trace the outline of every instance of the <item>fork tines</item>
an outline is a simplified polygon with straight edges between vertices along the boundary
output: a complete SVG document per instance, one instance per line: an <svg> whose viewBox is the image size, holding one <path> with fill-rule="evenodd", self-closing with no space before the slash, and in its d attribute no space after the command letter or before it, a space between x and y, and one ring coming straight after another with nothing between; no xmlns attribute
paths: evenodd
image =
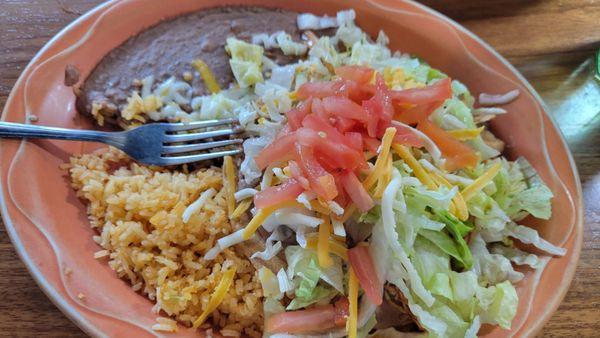
<svg viewBox="0 0 600 338"><path fill-rule="evenodd" d="M236 155L242 153L241 147L230 147L242 143L244 139L238 138L223 139L226 137L239 134L243 132L243 128L237 125L238 120L233 118L218 120L209 120L186 123L165 123L165 134L163 138L162 160L168 165L175 165L206 160L213 159L229 155ZM219 129L214 127L229 125L229 128ZM204 131L198 131L198 129L209 129ZM208 142L196 142L196 141L206 140ZM217 151L209 152L213 149Z"/></svg>

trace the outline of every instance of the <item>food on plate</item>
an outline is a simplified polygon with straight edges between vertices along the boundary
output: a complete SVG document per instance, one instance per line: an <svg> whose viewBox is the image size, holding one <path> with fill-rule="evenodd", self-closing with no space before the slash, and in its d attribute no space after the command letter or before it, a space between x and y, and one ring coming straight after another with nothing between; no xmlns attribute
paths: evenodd
<svg viewBox="0 0 600 338"><path fill-rule="evenodd" d="M100 124L107 122L126 128L155 121L189 121L234 117L245 130L244 156L192 167L155 168L137 164L114 148L73 157L69 166L74 189L87 204L91 223L100 233L95 238L101 247L95 257L106 258L117 274L156 303L157 330L174 331L178 328L170 317L187 326L217 331L226 336L308 336L361 337L420 331L432 337L475 337L483 323L509 329L518 307L517 287L529 269L543 269L550 256L564 256L565 250L544 240L528 223L528 217L550 219L552 193L525 158L510 160L502 156L504 142L493 135L488 122L511 111L509 103L519 97L519 91L496 94L481 93L477 101L464 84L413 56L389 50L387 34L380 32L374 40L356 25L354 10L342 11L331 17L246 7L215 8L162 23L136 36L107 56L77 91L82 112L90 113ZM123 60L139 52L137 47L155 44L193 21L210 20L215 23L211 53L198 49L134 67L126 74L102 74L128 65ZM194 35L187 30L185 41L206 41L200 28ZM234 17L245 30L235 31L224 23ZM121 96L104 95L114 82ZM537 255L526 250L535 246Z"/></svg>
<svg viewBox="0 0 600 338"><path fill-rule="evenodd" d="M299 40L300 34L296 24L297 13L283 10L254 7L219 7L182 16L162 23L143 31L106 55L76 91L78 110L93 115L99 124L117 124L126 125L161 119L167 116L176 119L178 114L188 113L198 108L200 103L191 101L191 98L210 93L210 88L199 75L194 76L195 69L191 64L193 60L202 60L215 76L220 87L226 87L233 79L228 56L223 46L227 38L234 35L240 38L248 39L255 34L269 34L279 31L285 31ZM140 96L144 98L143 111L133 112L130 102L138 101ZM128 107L128 111L122 119L119 113ZM138 96L130 97L134 91L138 91ZM287 57L281 53L277 57ZM148 99L154 93L154 99Z"/></svg>
<svg viewBox="0 0 600 338"><path fill-rule="evenodd" d="M154 309L156 313L162 312L187 325L193 325L213 301L215 288L229 273L233 272L232 284L222 293L219 307L211 312L213 322L223 330L228 330L250 336L259 336L262 329L262 288L254 267L235 247L225 250L212 261L204 261L200 259L201 254L212 247L218 239L231 233L234 229L228 217L227 202L227 189L223 189L222 169L213 167L189 172L146 167L137 164L120 151L112 148L72 158L69 169L73 188L77 191L77 195L87 203L90 223L99 233L93 238L102 248L92 254L99 259L107 259L109 265L118 275L131 283L133 290L143 293L156 303ZM159 330L176 332L177 326L170 322L160 323Z"/></svg>

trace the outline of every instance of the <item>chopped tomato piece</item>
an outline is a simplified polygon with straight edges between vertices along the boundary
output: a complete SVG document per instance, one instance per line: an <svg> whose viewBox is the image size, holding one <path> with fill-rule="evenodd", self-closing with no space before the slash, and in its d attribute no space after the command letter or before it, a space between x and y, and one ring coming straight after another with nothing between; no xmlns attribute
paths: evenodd
<svg viewBox="0 0 600 338"><path fill-rule="evenodd" d="M292 178L287 180L281 184L276 186L272 186L258 193L254 197L254 203L257 209L260 209L268 207L272 205L295 200L297 196L301 194L305 190L301 185L296 179Z"/></svg>
<svg viewBox="0 0 600 338"><path fill-rule="evenodd" d="M415 124L428 118L444 101L452 97L451 81L449 78L445 78L432 85L422 88L416 88L398 91L392 91L390 95L393 97L393 104L396 112L395 119L407 124Z"/></svg>
<svg viewBox="0 0 600 338"><path fill-rule="evenodd" d="M362 66L357 66L351 65L353 66L341 66L336 68L335 71L336 75L340 76L342 79L354 81L359 84L365 84L369 82L373 76L374 70L368 67Z"/></svg>
<svg viewBox="0 0 600 338"><path fill-rule="evenodd" d="M447 160L445 165L447 170L452 171L467 167L474 167L478 161L478 157L474 150L467 145L459 141L442 129L427 120L424 120L418 124L418 129L429 137L438 147Z"/></svg>
<svg viewBox="0 0 600 338"><path fill-rule="evenodd" d="M339 130L335 127L330 124L328 119L324 119L314 114L306 116L302 123L304 127L309 128L315 131L321 135L324 140L320 141L325 141L332 142L338 144L343 144L349 147L358 151L358 152L362 152L362 146L360 148L354 147L357 145L357 141L356 136L349 137L345 135ZM360 143L362 144L362 138Z"/></svg>
<svg viewBox="0 0 600 338"><path fill-rule="evenodd" d="M354 81L348 80L340 80L340 86L337 91L337 95L346 97L350 99L355 102L359 103L367 99L372 95L366 87L367 85L361 85Z"/></svg>
<svg viewBox="0 0 600 338"><path fill-rule="evenodd" d="M360 166L364 159L361 152L354 149L341 142L335 140L325 133L321 134L314 130L306 128L302 128L297 131L298 135L298 140L301 145L311 147L314 151L316 156L318 155L327 161L320 161L324 164L326 163L329 168L336 169L348 169L352 170ZM346 142L345 138L342 135L342 141Z"/></svg>
<svg viewBox="0 0 600 338"><path fill-rule="evenodd" d="M336 326L344 326L346 323L349 313L349 302L347 298L345 297L341 297L334 303L335 311L335 317L334 321Z"/></svg>
<svg viewBox="0 0 600 338"><path fill-rule="evenodd" d="M301 127L302 121L306 115L310 114L311 104L311 100L309 99L303 102L296 107L289 110L286 114L288 121L289 126L291 131L293 131Z"/></svg>
<svg viewBox="0 0 600 338"><path fill-rule="evenodd" d="M394 137L394 143L398 143L415 147L422 147L423 143L421 139L418 135L415 129L409 126L400 123L396 121L392 121L390 125L396 129L396 133ZM386 131L384 130L380 132L381 138Z"/></svg>
<svg viewBox="0 0 600 338"><path fill-rule="evenodd" d="M348 203L349 202L349 198L344 190L342 182L340 178L340 174L338 173L333 173L336 185L336 187L338 191L338 195L335 199L335 203L336 201L340 206L345 207Z"/></svg>
<svg viewBox="0 0 600 338"><path fill-rule="evenodd" d="M266 331L270 333L287 333L292 334L317 331L322 331L345 325L345 321L341 320L343 314L342 307L339 308L333 305L326 305L324 306L318 306L308 309L293 311L289 311L276 314L267 319L266 326ZM346 307L346 313L348 311Z"/></svg>
<svg viewBox="0 0 600 338"><path fill-rule="evenodd" d="M336 142L342 142L345 140L342 133L339 131L329 123L329 119L324 118L316 114L312 114L305 117L302 123L303 127L308 128L317 132L322 132L323 137L329 140Z"/></svg>
<svg viewBox="0 0 600 338"><path fill-rule="evenodd" d="M403 104L411 104L418 105L427 104L435 102L442 102L452 97L451 78L444 78L429 86L421 88L415 88L396 91L390 91L390 96L395 103Z"/></svg>
<svg viewBox="0 0 600 338"><path fill-rule="evenodd" d="M374 132L376 132L377 128L387 128L393 117L394 111L389 94L389 90L381 76L377 76L376 83L376 92L370 99L362 102L362 106L365 111L367 111L371 120L368 123L367 129L370 136L374 136Z"/></svg>
<svg viewBox="0 0 600 338"><path fill-rule="evenodd" d="M363 145L362 134L357 132L347 132L344 134L346 141L346 143L352 148L360 152L364 151L363 150Z"/></svg>
<svg viewBox="0 0 600 338"><path fill-rule="evenodd" d="M334 120L334 126L341 132L346 132L350 131L356 127L358 123L354 120L339 116L336 116Z"/></svg>
<svg viewBox="0 0 600 338"><path fill-rule="evenodd" d="M309 190L310 188L309 182L307 178L304 175L301 168L299 166L297 162L292 160L293 161L289 161L288 166L290 169L291 174L293 178L297 180L305 190Z"/></svg>
<svg viewBox="0 0 600 338"><path fill-rule="evenodd" d="M305 117L305 118L308 117L316 115L317 116L327 121L329 117L327 113L324 109L322 102L322 100L318 98L316 98L312 100L311 108L313 115L312 114Z"/></svg>
<svg viewBox="0 0 600 338"><path fill-rule="evenodd" d="M362 107L351 100L347 98L343 97L331 96L323 99L323 106L326 112L331 115L341 116L346 118L353 119L361 121L367 121L369 117L368 115Z"/></svg>
<svg viewBox="0 0 600 338"><path fill-rule="evenodd" d="M345 171L340 177L345 191L349 197L361 212L366 212L374 206L374 202L362 184L358 179L354 173L350 171Z"/></svg>
<svg viewBox="0 0 600 338"><path fill-rule="evenodd" d="M380 145L381 145L381 141L375 138L363 135L363 141L365 145L366 149L373 153L377 153L377 151Z"/></svg>
<svg viewBox="0 0 600 338"><path fill-rule="evenodd" d="M297 97L302 100L311 97L318 98L322 98L335 95L338 91L342 84L340 81L329 81L327 82L308 82L301 85L297 92Z"/></svg>
<svg viewBox="0 0 600 338"><path fill-rule="evenodd" d="M378 279L370 252L367 246L357 246L348 250L348 258L361 286L369 300L376 305L381 305L382 299L383 284Z"/></svg>
<svg viewBox="0 0 600 338"><path fill-rule="evenodd" d="M421 105L413 106L407 109L402 108L401 105L394 104L396 112L394 118L397 120L406 124L416 124L421 121L427 119L444 101L437 101L435 102Z"/></svg>
<svg viewBox="0 0 600 338"><path fill-rule="evenodd" d="M336 197L338 193L333 176L324 169L316 159L312 148L297 143L296 147L298 156L300 160L299 165L310 184L311 190L326 200L331 200Z"/></svg>
<svg viewBox="0 0 600 338"><path fill-rule="evenodd" d="M291 132L287 134L278 136L274 141L263 149L254 159L259 169L264 169L271 164L290 160L294 158L294 151L293 151L297 138L295 132Z"/></svg>

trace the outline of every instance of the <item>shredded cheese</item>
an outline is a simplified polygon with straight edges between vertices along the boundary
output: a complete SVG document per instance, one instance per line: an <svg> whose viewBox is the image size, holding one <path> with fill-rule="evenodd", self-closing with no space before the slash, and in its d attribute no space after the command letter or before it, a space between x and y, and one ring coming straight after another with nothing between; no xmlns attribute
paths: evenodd
<svg viewBox="0 0 600 338"><path fill-rule="evenodd" d="M351 266L348 271L349 275L348 289L349 309L349 314L347 324L347 333L348 338L357 338L358 307L358 280Z"/></svg>
<svg viewBox="0 0 600 338"><path fill-rule="evenodd" d="M481 133L484 129L483 125L482 127L478 128L468 129L461 129L451 130L447 131L450 135L460 141L465 141L473 139L480 135Z"/></svg>
<svg viewBox="0 0 600 338"><path fill-rule="evenodd" d="M236 179L235 168L233 162L233 158L230 156L225 156L223 164L224 182L226 188L227 195L226 193L228 211L228 215L231 219L235 208L235 193L237 189L236 184Z"/></svg>
<svg viewBox="0 0 600 338"><path fill-rule="evenodd" d="M202 209L202 207L218 192L214 188L210 188L202 193L199 198L187 207L182 214L182 219L184 223L187 223L190 219L192 215Z"/></svg>
<svg viewBox="0 0 600 338"><path fill-rule="evenodd" d="M331 211L328 207L323 206L318 200L314 200L314 199L310 201L310 205L312 209L313 210L321 214L326 215L330 215Z"/></svg>
<svg viewBox="0 0 600 338"><path fill-rule="evenodd" d="M328 243L330 252L335 255L343 259L344 261L348 261L347 249L344 243L336 239L336 235L328 238ZM309 249L318 250L318 243L319 237L310 234L307 236L307 240L306 247Z"/></svg>
<svg viewBox="0 0 600 338"><path fill-rule="evenodd" d="M452 202L455 208L455 212L452 213L460 220L465 221L468 219L469 215L468 209L465 201L460 191L459 190L453 198ZM430 172L431 177L439 184L444 186L450 189L453 187L446 179L437 173L433 172Z"/></svg>
<svg viewBox="0 0 600 338"><path fill-rule="evenodd" d="M344 213L341 217L339 217L333 216L342 223L344 223L353 215L356 210L356 206L353 204L348 204L350 205L346 206Z"/></svg>
<svg viewBox="0 0 600 338"><path fill-rule="evenodd" d="M295 201L288 201L276 204L259 210L256 214L244 229L243 236L243 240L249 240L256 231L264 222L267 218L277 210L282 208L291 207L302 207L302 204L301 204L294 200Z"/></svg>
<svg viewBox="0 0 600 338"><path fill-rule="evenodd" d="M377 157L373 171L369 174L363 183L364 188L368 191L384 173L388 156L392 142L396 132L396 128L390 127L386 129L386 130L382 140L378 157Z"/></svg>
<svg viewBox="0 0 600 338"><path fill-rule="evenodd" d="M488 183L492 181L492 180L500 170L502 166L502 162L498 162L493 165L490 169L478 178L470 185L465 188L461 193L465 201L467 201L471 198L478 192L484 188Z"/></svg>
<svg viewBox="0 0 600 338"><path fill-rule="evenodd" d="M337 237L342 238L345 242L346 233L345 228L343 223L337 219L333 217L332 218L332 224L334 236Z"/></svg>
<svg viewBox="0 0 600 338"><path fill-rule="evenodd" d="M378 154L369 151L365 151L364 154L365 160L368 161L377 155Z"/></svg>
<svg viewBox="0 0 600 338"><path fill-rule="evenodd" d="M193 326L194 328L198 328L215 309L220 305L227 293L229 289L233 282L236 270L236 267L232 267L224 273L219 283L213 292L206 307L199 317L194 321Z"/></svg>
<svg viewBox="0 0 600 338"><path fill-rule="evenodd" d="M413 171L416 177L424 184L430 189L437 190L437 186L433 180L412 154L409 149L402 145L398 144L394 144L393 147L394 151L400 156Z"/></svg>
<svg viewBox="0 0 600 338"><path fill-rule="evenodd" d="M392 162L393 162L391 153L389 154L386 162L385 171L383 175L379 178L373 197L377 199L381 199L383 195L383 193L385 189L391 180L392 172Z"/></svg>
<svg viewBox="0 0 600 338"><path fill-rule="evenodd" d="M208 66L203 60L199 59L192 60L192 65L198 72L202 78L208 90L212 93L217 93L221 90L219 85L213 73Z"/></svg>
<svg viewBox="0 0 600 338"><path fill-rule="evenodd" d="M251 205L253 201L251 198L241 201L230 216L231 219L238 219L242 214L248 210Z"/></svg>
<svg viewBox="0 0 600 338"><path fill-rule="evenodd" d="M331 232L331 226L330 221L328 216L323 217L323 222L319 226L318 234L317 253L318 262L320 267L326 268L330 267L333 263L329 254L329 236Z"/></svg>

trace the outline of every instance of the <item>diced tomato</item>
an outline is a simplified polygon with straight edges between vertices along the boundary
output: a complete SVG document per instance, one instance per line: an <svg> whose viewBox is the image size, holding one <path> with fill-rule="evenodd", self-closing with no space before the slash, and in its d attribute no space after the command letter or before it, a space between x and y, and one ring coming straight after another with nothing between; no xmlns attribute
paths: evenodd
<svg viewBox="0 0 600 338"><path fill-rule="evenodd" d="M310 114L311 106L311 99L309 99L297 105L297 107L293 108L286 113L290 130L293 131L301 127L302 121L306 115Z"/></svg>
<svg viewBox="0 0 600 338"><path fill-rule="evenodd" d="M336 185L336 187L338 191L338 195L335 199L335 202L339 204L340 206L345 207L349 202L349 198L346 193L343 187L342 181L341 181L339 173L333 173Z"/></svg>
<svg viewBox="0 0 600 338"><path fill-rule="evenodd" d="M357 246L348 250L348 258L361 286L369 300L376 305L381 305L382 299L383 284L378 279L370 252L367 246Z"/></svg>
<svg viewBox="0 0 600 338"><path fill-rule="evenodd" d="M445 78L432 85L422 88L416 88L398 91L391 91L390 95L392 96L395 113L395 119L407 124L416 124L421 121L427 119L444 101L452 97L451 81L449 78Z"/></svg>
<svg viewBox="0 0 600 338"><path fill-rule="evenodd" d="M389 94L389 90L381 76L377 76L376 83L376 93L368 100L363 101L362 104L363 109L368 112L370 119L368 122L367 130L370 136L374 136L374 132L376 132L377 128L382 128L384 129L388 127L394 115L394 111Z"/></svg>
<svg viewBox="0 0 600 338"><path fill-rule="evenodd" d="M362 148L359 149L354 147L356 144L356 138L352 140L344 135L340 130L330 124L328 119L324 119L314 114L306 116L302 123L303 127L309 128L317 132L323 132L322 136L323 135L326 141L337 143L342 143L349 147L358 151L362 153ZM362 145L362 139L361 142Z"/></svg>
<svg viewBox="0 0 600 338"><path fill-rule="evenodd" d="M331 96L323 99L323 106L326 112L331 115L341 116L346 118L353 119L361 121L367 121L369 117L368 115L362 107L351 100L347 98L343 97Z"/></svg>
<svg viewBox="0 0 600 338"><path fill-rule="evenodd" d="M354 81L359 84L365 84L369 82L373 76L374 70L368 67L362 66L340 66L335 69L335 73L343 79L348 80Z"/></svg>
<svg viewBox="0 0 600 338"><path fill-rule="evenodd" d="M311 110L313 114L309 115L308 115L304 118L316 115L317 116L327 121L329 117L327 113L324 109L322 102L322 100L318 98L312 99Z"/></svg>
<svg viewBox="0 0 600 338"><path fill-rule="evenodd" d="M301 184L295 179L291 178L279 185L269 187L262 191L261 191L254 196L254 203L257 209L261 209L280 203L295 200L297 196L301 194L304 190Z"/></svg>
<svg viewBox="0 0 600 338"><path fill-rule="evenodd" d="M320 163L316 160L313 149L309 147L298 144L296 146L299 161L299 165L310 184L311 190L321 197L326 200L333 200L338 194L333 176L322 167Z"/></svg>
<svg viewBox="0 0 600 338"><path fill-rule="evenodd" d="M326 82L308 82L301 85L297 92L297 97L302 100L307 99L310 97L319 98L336 95L338 91L342 84L340 81L328 81Z"/></svg>
<svg viewBox="0 0 600 338"><path fill-rule="evenodd" d="M295 132L291 132L282 136L278 136L275 140L261 151L254 159L259 169L265 169L268 165L293 159L294 155L295 144L297 139Z"/></svg>
<svg viewBox="0 0 600 338"><path fill-rule="evenodd" d="M324 132L324 137L335 142L343 142L344 140L343 134L334 127L329 123L329 119L324 118L315 114L307 115L302 122L302 126L309 129L313 130L317 132Z"/></svg>
<svg viewBox="0 0 600 338"><path fill-rule="evenodd" d="M453 137L445 131L427 120L423 120L418 125L418 129L425 134L437 145L444 156L447 160L445 165L447 170L452 171L467 167L474 167L478 161L478 157L472 148Z"/></svg>
<svg viewBox="0 0 600 338"><path fill-rule="evenodd" d="M339 116L336 116L334 120L334 126L341 132L346 132L350 131L357 126L357 122L354 120Z"/></svg>
<svg viewBox="0 0 600 338"><path fill-rule="evenodd" d="M305 190L309 190L310 189L310 185L308 180L304 175L301 168L300 167L297 162L292 160L288 164L292 177L298 181Z"/></svg>
<svg viewBox="0 0 600 338"><path fill-rule="evenodd" d="M399 103L419 105L432 103L435 102L442 102L452 97L451 78L444 78L429 86L421 88L417 88L395 91L390 91L390 96L395 103Z"/></svg>
<svg viewBox="0 0 600 338"><path fill-rule="evenodd" d="M336 93L340 96L346 97L357 103L361 102L368 99L372 94L366 87L370 85L357 84L357 82L349 80L340 80L340 86Z"/></svg>
<svg viewBox="0 0 600 338"><path fill-rule="evenodd" d="M362 184L358 179L354 173L350 171L345 171L340 177L345 191L353 202L361 212L366 212L374 206L374 202Z"/></svg>
<svg viewBox="0 0 600 338"><path fill-rule="evenodd" d="M394 104L395 109L396 113L395 114L394 119L407 124L416 124L421 121L427 119L444 101L439 101L435 102L421 105L414 105L407 109L403 108L404 104Z"/></svg>
<svg viewBox="0 0 600 338"><path fill-rule="evenodd" d="M409 126L403 124L396 121L392 121L390 125L396 129L396 133L394 137L394 143L399 143L405 145L416 147L422 147L423 143L421 139L418 135L416 130ZM385 130L380 130L379 138L383 137Z"/></svg>
<svg viewBox="0 0 600 338"><path fill-rule="evenodd" d="M266 331L270 333L285 333L294 334L308 332L315 332L322 331L345 325L348 308L344 310L342 306L338 307L333 305L326 305L324 306L318 306L308 309L293 311L289 311L276 314L267 319L266 324Z"/></svg>
<svg viewBox="0 0 600 338"><path fill-rule="evenodd" d="M360 152L364 151L363 150L363 145L362 134L357 132L347 132L344 134L346 141L346 143L352 148Z"/></svg>
<svg viewBox="0 0 600 338"><path fill-rule="evenodd" d="M364 160L361 152L354 149L339 141L329 137L329 135L325 134L319 135L319 132L308 128L300 128L297 132L299 142L302 146L306 146L312 148L318 157L322 157L326 161L320 161L323 165L327 165L331 169L348 169L352 170L358 167ZM344 138L342 141L347 142Z"/></svg>
<svg viewBox="0 0 600 338"><path fill-rule="evenodd" d="M346 324L348 316L349 316L349 302L347 298L345 297L341 297L334 303L335 311L335 316L334 321L336 326L343 326Z"/></svg>
<svg viewBox="0 0 600 338"><path fill-rule="evenodd" d="M370 136L363 135L363 141L365 145L366 149L373 153L377 153L377 151L380 145L381 145L381 141L373 137L368 137Z"/></svg>

